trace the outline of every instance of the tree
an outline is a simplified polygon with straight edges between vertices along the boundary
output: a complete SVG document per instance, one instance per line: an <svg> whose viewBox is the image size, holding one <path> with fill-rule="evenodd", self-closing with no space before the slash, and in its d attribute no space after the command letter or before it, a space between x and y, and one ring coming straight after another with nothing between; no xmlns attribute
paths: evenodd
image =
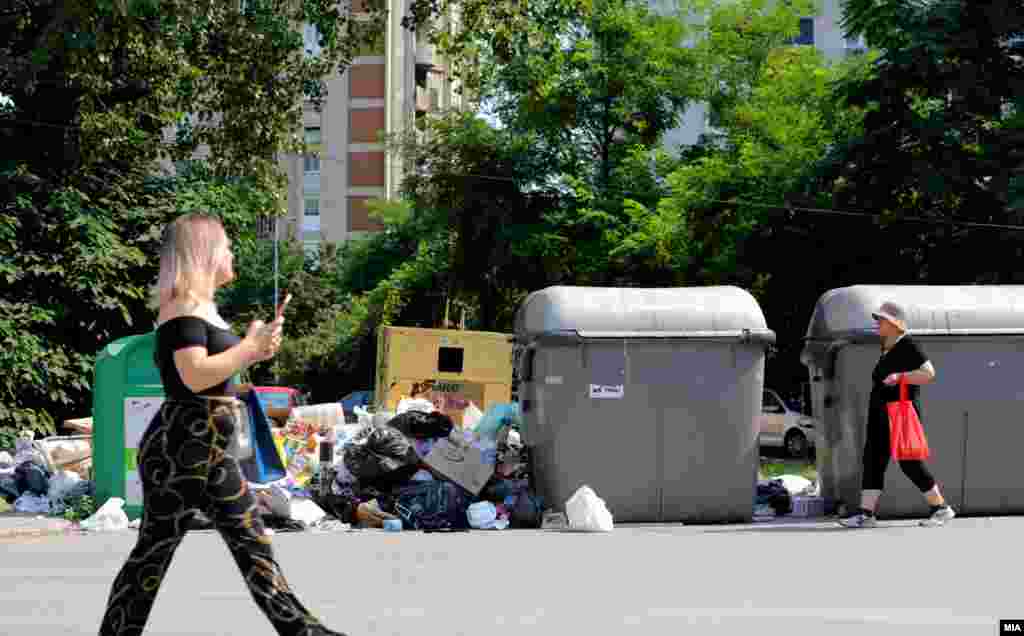
<svg viewBox="0 0 1024 636"><path fill-rule="evenodd" d="M0 428L25 426L53 433L55 420L88 410L91 369L96 351L109 340L141 330L153 317L146 304L148 286L155 276L155 250L161 227L175 215L198 201L216 210L226 194L239 204L223 214L233 233L242 228L251 234L256 215L280 213L280 176L274 164L276 153L301 149L301 105L304 94L321 99L322 77L341 71L363 43L380 31L383 14L378 10L369 21L356 21L328 0L165 1L145 0L29 0L0 3L0 178L0 336L4 342L0 363L9 372L0 383ZM200 144L209 148L207 185L184 181L174 184L156 178L159 159L187 159ZM313 23L320 33L318 55L305 55L301 24ZM174 138L164 138L167 128L178 131Z"/></svg>
<svg viewBox="0 0 1024 636"><path fill-rule="evenodd" d="M851 35L860 35L883 52L868 72L850 78L836 92L846 103L865 109L863 135L837 143L811 188L825 194L833 206L877 215L885 230L875 233L872 243L876 267L864 275L880 280L944 282L1019 282L1020 274L1003 264L1024 255L1020 231L1004 232L968 227L959 222L1019 224L1023 221L1024 115L1020 101L1024 91L1024 9L1019 2L1005 1L980 3L956 0L934 2L850 0L844 27Z"/></svg>

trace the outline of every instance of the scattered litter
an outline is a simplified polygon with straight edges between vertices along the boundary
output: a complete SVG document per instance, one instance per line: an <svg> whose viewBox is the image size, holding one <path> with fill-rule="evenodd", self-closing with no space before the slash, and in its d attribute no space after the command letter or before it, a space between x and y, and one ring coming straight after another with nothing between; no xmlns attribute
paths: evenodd
<svg viewBox="0 0 1024 636"><path fill-rule="evenodd" d="M495 529L502 530L507 528L509 524L507 516L503 519L499 517L497 508L493 503L486 501L482 501L470 505L467 511L467 517L471 528L478 529Z"/></svg>
<svg viewBox="0 0 1024 636"><path fill-rule="evenodd" d="M111 497L91 516L81 522L81 528L86 531L103 532L111 532L125 530L129 528L130 523L126 514L123 509L125 501L118 497Z"/></svg>
<svg viewBox="0 0 1024 636"><path fill-rule="evenodd" d="M569 523L565 513L561 512L549 511L544 513L542 521L541 529L546 530L569 530Z"/></svg>
<svg viewBox="0 0 1024 636"><path fill-rule="evenodd" d="M612 532L614 528L613 517L606 504L589 486L583 485L575 492L566 503L566 512L570 530L582 532Z"/></svg>
<svg viewBox="0 0 1024 636"><path fill-rule="evenodd" d="M307 527L315 526L326 516L326 512L310 499L302 498L294 498L291 502L291 513L290 518L303 524Z"/></svg>
<svg viewBox="0 0 1024 636"><path fill-rule="evenodd" d="M816 488L816 484L801 476L787 474L775 478L775 481L779 481L788 492L792 495L810 495Z"/></svg>
<svg viewBox="0 0 1024 636"><path fill-rule="evenodd" d="M429 400L421 398L407 398L400 400L396 410L396 415L402 414L408 411L419 411L425 413L431 413L437 410L434 404Z"/></svg>
<svg viewBox="0 0 1024 636"><path fill-rule="evenodd" d="M14 502L14 511L21 513L50 513L50 499L45 495L38 495L27 491Z"/></svg>
<svg viewBox="0 0 1024 636"><path fill-rule="evenodd" d="M323 518L313 525L312 531L322 533L341 532L346 532L351 530L351 525L336 519L327 518Z"/></svg>

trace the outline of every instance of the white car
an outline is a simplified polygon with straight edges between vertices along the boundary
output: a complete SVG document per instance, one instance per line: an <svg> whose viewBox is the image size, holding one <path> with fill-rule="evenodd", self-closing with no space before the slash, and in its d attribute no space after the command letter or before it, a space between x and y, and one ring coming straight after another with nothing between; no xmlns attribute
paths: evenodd
<svg viewBox="0 0 1024 636"><path fill-rule="evenodd" d="M762 413L759 417L759 446L764 447L783 448L791 457L804 457L815 445L816 421L812 418L790 409L774 390L765 389L763 393Z"/></svg>

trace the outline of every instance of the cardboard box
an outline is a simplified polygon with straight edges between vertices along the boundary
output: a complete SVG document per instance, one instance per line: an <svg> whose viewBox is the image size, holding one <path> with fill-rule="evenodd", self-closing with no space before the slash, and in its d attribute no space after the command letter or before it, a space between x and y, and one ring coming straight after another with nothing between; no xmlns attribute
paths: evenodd
<svg viewBox="0 0 1024 636"><path fill-rule="evenodd" d="M510 334L441 329L382 326L378 332L375 389L375 400L378 410L395 410L401 397L421 397L430 400L458 426L462 426L464 409L472 402L483 413L493 404L511 402L512 365L512 346Z"/></svg>
<svg viewBox="0 0 1024 636"><path fill-rule="evenodd" d="M459 485L474 495L478 495L489 480L494 471L494 466L484 462L483 452L466 442L449 437L436 442L424 461L430 468L446 478Z"/></svg>

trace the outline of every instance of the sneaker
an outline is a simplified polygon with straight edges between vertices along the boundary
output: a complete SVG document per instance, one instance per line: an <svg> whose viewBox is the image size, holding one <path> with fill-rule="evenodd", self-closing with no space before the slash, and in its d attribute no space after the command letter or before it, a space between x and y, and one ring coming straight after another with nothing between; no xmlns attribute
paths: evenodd
<svg viewBox="0 0 1024 636"><path fill-rule="evenodd" d="M923 527L937 527L942 526L953 519L956 516L954 510L949 506L947 505L935 510L930 517L921 521L919 525Z"/></svg>
<svg viewBox="0 0 1024 636"><path fill-rule="evenodd" d="M867 515L863 513L857 513L839 520L840 525L847 528L863 528L874 527L878 524L876 518L872 515Z"/></svg>

